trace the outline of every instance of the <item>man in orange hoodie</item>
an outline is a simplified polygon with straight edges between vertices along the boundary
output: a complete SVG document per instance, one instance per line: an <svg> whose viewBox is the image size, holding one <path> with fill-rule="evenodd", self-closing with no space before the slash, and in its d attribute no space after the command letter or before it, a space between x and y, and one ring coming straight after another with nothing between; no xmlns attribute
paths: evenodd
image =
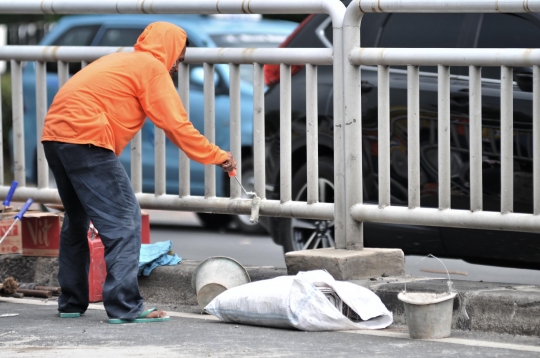
<svg viewBox="0 0 540 358"><path fill-rule="evenodd" d="M140 36L132 53L117 53L102 57L73 76L58 92L45 119L42 140L47 160L56 180L60 197L65 208L65 217L61 233L58 278L62 291L58 301L60 317L78 317L87 310L89 297L88 286L89 252L86 236L90 220L98 231L105 248L107 277L103 287L104 305L111 323L123 323L168 320L165 312L145 307L139 291L137 278L140 247L141 213L128 177L117 157L143 125L147 117L164 130L170 140L187 154L189 158L203 164L217 164L226 172L236 169L236 163L231 153L222 150L211 143L195 129L189 120L171 79L184 57L188 35L180 28L166 22L157 22L149 25Z"/></svg>

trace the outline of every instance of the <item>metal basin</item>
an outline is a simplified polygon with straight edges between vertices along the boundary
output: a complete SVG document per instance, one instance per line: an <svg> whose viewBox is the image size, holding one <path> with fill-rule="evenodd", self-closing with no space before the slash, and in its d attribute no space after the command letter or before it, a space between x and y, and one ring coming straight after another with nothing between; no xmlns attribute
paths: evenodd
<svg viewBox="0 0 540 358"><path fill-rule="evenodd" d="M251 281L248 273L244 267L238 262L232 258L216 256L208 258L200 264L193 273L191 282L193 290L196 292L198 305L203 309L217 296L228 289L247 283Z"/></svg>

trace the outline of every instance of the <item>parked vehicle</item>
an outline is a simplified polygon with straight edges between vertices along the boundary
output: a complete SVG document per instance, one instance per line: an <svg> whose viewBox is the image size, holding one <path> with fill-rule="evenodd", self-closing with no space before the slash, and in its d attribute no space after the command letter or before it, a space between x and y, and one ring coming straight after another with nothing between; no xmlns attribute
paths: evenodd
<svg viewBox="0 0 540 358"><path fill-rule="evenodd" d="M191 47L277 47L293 30L297 24L293 22L255 18L248 15L233 16L177 15L101 15L99 16L67 16L62 18L54 29L43 38L39 45L68 46L133 46L140 34L147 25L155 21L167 21L182 27L188 35ZM253 171L251 157L253 140L252 135L253 90L251 85L252 71L250 65L242 65L240 69L241 75L241 138L243 162L243 183L246 188L253 187ZM27 168L27 177L30 182L37 182L36 135L35 65L30 62L23 71L25 138L25 148ZM229 113L229 65L215 65L215 114L216 132L215 143L220 147L228 151L230 138ZM190 119L200 132L204 134L204 102L203 85L204 77L202 65L190 65ZM142 130L143 192L154 192L154 126L148 119ZM166 190L168 194L177 194L179 190L179 166L178 149L167 139L166 150ZM192 162L191 167L191 195L204 195L204 165ZM57 91L58 86L57 63L47 63L47 88L49 106ZM199 217L205 226L216 227L225 226L232 218L227 215L200 214ZM263 229L258 225L251 224L247 215L233 217L233 224L245 232L259 232ZM229 189L229 179L225 179L225 174L218 167L216 189L218 196L227 196ZM130 174L130 151L128 147L120 156L120 160ZM69 63L70 75L81 69L81 63Z"/></svg>
<svg viewBox="0 0 540 358"><path fill-rule="evenodd" d="M362 47L429 48L537 48L540 38L540 15L536 14L394 13L369 13L364 15L361 24L361 43ZM537 234L499 231L364 223L365 247L402 248L406 254L434 254L440 256L462 258L470 261L517 266L537 266L540 262L540 238ZM532 213L532 68L514 68L514 212ZM451 67L451 206L455 209L469 209L469 88L467 67ZM500 211L500 67L484 67L482 71L483 157L483 205L485 211ZM437 84L437 67L420 67L421 207L438 207ZM408 201L407 175L407 72L405 67L390 67L391 205L406 206ZM363 151L363 198L366 203L378 203L378 145L377 70L376 66L361 66ZM333 202L333 78L331 66L318 66L319 177L321 202ZM292 200L306 201L306 145L305 70L303 66L294 66L292 70L292 139ZM263 225L268 228L274 241L287 251L333 246L334 231L332 222L297 219L261 218ZM279 136L279 67L265 66L266 83L270 86L265 96L267 156L266 167L267 199L279 199L280 161ZM286 47L330 47L332 43L332 25L327 15L312 15L307 18L281 46Z"/></svg>

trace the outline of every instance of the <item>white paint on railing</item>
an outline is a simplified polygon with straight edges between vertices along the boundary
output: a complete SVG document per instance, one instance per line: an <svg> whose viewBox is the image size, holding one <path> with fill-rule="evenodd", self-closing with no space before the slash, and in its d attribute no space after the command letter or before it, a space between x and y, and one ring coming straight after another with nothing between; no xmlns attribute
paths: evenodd
<svg viewBox="0 0 540 358"><path fill-rule="evenodd" d="M477 66L469 66L469 123L470 131L469 160L470 208L473 212L482 210L483 206L482 190L483 186L482 181L482 118L481 67ZM452 133L457 142L460 140L454 125L453 126L455 132Z"/></svg>
<svg viewBox="0 0 540 358"><path fill-rule="evenodd" d="M451 183L450 179L451 175L450 127L450 69L448 66L440 65L438 67L438 154L438 175L439 205L439 209L449 209L451 204Z"/></svg>
<svg viewBox="0 0 540 358"><path fill-rule="evenodd" d="M280 67L280 147L280 199L282 203L290 201L292 196L291 183L292 172L291 159L292 161L291 148L292 147L291 138L291 65L281 64Z"/></svg>
<svg viewBox="0 0 540 358"><path fill-rule="evenodd" d="M215 73L213 64L205 63L203 64L204 72L204 134L208 141L215 144ZM205 187L204 194L206 198L216 196L216 170L215 165L205 165L204 172L204 177Z"/></svg>
<svg viewBox="0 0 540 358"><path fill-rule="evenodd" d="M190 80L189 76L190 70L189 64L185 63L180 63L178 69L178 92L185 110L188 118L190 118L189 90L190 86ZM179 157L179 161L180 197L185 197L190 195L190 160L184 152L180 150Z"/></svg>
<svg viewBox="0 0 540 358"><path fill-rule="evenodd" d="M317 91L318 87L317 76L317 66L310 64L306 64L306 133L307 141L306 145L307 157L307 203L311 204L319 202L319 179L318 156L318 102Z"/></svg>

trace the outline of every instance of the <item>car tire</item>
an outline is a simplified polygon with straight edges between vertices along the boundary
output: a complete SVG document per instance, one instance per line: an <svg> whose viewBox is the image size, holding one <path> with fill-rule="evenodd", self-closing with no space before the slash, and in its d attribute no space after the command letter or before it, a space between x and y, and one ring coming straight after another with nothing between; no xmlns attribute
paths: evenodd
<svg viewBox="0 0 540 358"><path fill-rule="evenodd" d="M267 234L266 230L258 223L250 223L250 215L241 215L233 216L231 224L232 227L235 228L242 233L253 234ZM242 184L247 191L254 191L254 167L253 160L250 156L249 158L242 159ZM242 198L250 199L242 190Z"/></svg>
<svg viewBox="0 0 540 358"><path fill-rule="evenodd" d="M282 242L284 253L306 249L322 248L335 246L334 235L334 220L312 220L291 218L293 219L281 219L277 229L283 240ZM321 157L319 160L319 202L334 202L334 174L333 159L328 157ZM292 180L292 196L294 201L307 201L307 166L305 163L298 171L294 173Z"/></svg>

